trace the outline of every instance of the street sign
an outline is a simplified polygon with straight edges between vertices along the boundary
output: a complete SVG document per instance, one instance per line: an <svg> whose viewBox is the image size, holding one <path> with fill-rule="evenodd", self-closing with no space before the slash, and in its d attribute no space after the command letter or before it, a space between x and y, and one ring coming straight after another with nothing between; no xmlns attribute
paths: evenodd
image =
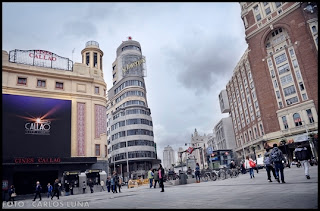
<svg viewBox="0 0 320 211"><path fill-rule="evenodd" d="M207 150L207 154L210 155L213 151L212 147L208 147Z"/></svg>

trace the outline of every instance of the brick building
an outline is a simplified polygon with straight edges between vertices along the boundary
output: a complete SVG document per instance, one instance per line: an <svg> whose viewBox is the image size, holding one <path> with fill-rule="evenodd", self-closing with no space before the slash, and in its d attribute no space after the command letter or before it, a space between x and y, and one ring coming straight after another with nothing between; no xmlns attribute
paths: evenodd
<svg viewBox="0 0 320 211"><path fill-rule="evenodd" d="M294 147L293 142L307 141L310 134L316 134L318 129L318 28L318 10L315 3L309 2L302 3L298 2L241 2L241 16L243 20L248 48L235 69L234 74L227 86L227 90L235 131L238 156L255 153L259 157L263 156L264 149L267 145L272 146L274 142L281 146L281 140L286 140L285 149L290 160L293 156L292 152ZM241 93L239 91L240 102L234 101L233 95L237 95L235 84L240 87L239 78L244 84L247 79L250 94L244 96L253 100L254 110L254 116L249 112L241 112L243 107ZM311 149L317 146L317 142L305 143L316 156L316 150ZM242 91L247 94L245 84ZM244 114L242 119L240 113ZM255 149L251 148L255 144Z"/></svg>

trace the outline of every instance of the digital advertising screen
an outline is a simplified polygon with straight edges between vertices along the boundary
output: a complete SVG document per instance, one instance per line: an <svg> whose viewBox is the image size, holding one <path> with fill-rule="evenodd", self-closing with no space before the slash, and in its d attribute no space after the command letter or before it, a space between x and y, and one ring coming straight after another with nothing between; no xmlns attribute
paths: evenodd
<svg viewBox="0 0 320 211"><path fill-rule="evenodd" d="M47 98L16 95L6 94L2 94L2 153L4 159L8 159L20 157L70 157L71 153L71 100L64 100Z"/></svg>

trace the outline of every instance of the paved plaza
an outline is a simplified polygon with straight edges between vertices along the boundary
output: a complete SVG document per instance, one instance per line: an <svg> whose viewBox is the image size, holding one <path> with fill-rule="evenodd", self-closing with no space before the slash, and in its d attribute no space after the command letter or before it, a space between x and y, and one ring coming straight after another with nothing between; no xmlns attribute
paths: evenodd
<svg viewBox="0 0 320 211"><path fill-rule="evenodd" d="M260 169L258 175L255 170L255 178L251 179L248 173L235 178L230 178L225 180L221 180L187 184L183 185L170 185L168 181L165 184L165 192L160 192L160 188L150 188L146 185L130 189L123 187L121 193L103 192L90 193L77 195L62 196L58 201L56 197L52 200L48 199L44 193L42 201L37 200L34 202L30 199L19 200L13 205L9 205L4 202L2 206L6 209L19 208L77 208L132 209L184 209L197 208L201 209L205 208L212 209L218 208L249 209L283 208L284 209L318 209L318 166L314 166L310 167L311 180L307 180L304 174L304 169L294 166L290 168L284 168L286 184L278 183L272 178L273 182L268 182L265 169Z"/></svg>

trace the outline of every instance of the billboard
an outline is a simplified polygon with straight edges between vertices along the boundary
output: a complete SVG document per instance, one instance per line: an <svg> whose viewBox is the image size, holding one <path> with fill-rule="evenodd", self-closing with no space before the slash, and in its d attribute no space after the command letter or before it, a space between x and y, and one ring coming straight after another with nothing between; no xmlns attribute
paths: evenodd
<svg viewBox="0 0 320 211"><path fill-rule="evenodd" d="M6 159L32 157L42 157L46 158L51 157L71 157L71 100L65 100L46 98L25 96L6 94L2 94L2 101L3 105L2 112L2 140L3 158Z"/></svg>
<svg viewBox="0 0 320 211"><path fill-rule="evenodd" d="M122 57L122 63L120 63L123 77L130 75L131 76L138 76L145 77L146 75L146 67L145 62L146 64L146 60L145 56L142 56L136 55L127 54Z"/></svg>

